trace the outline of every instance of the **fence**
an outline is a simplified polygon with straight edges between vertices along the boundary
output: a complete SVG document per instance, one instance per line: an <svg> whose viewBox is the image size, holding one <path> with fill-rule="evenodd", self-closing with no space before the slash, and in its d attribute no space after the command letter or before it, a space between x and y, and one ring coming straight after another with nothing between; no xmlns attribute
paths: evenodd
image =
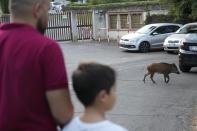
<svg viewBox="0 0 197 131"><path fill-rule="evenodd" d="M10 22L10 15L9 14L5 14L5 15L0 16L0 25L1 23Z"/></svg>
<svg viewBox="0 0 197 131"><path fill-rule="evenodd" d="M47 36L52 39L60 41L67 41L72 40L72 36L71 21L71 13L69 12L60 12L56 13L50 13L49 15L49 19L48 26L46 32L46 36Z"/></svg>
<svg viewBox="0 0 197 131"><path fill-rule="evenodd" d="M91 39L92 39L92 12L90 11L81 11L76 13L77 19L77 24L78 36L78 40Z"/></svg>
<svg viewBox="0 0 197 131"><path fill-rule="evenodd" d="M71 20L71 12L69 11L65 12L61 11L59 12L50 12L49 15L49 20L45 35L54 40L61 41L68 41L73 40L72 26L72 22L76 22L77 30L77 39L79 40L92 39L92 29L93 31L92 24L92 11L82 11L78 12L75 14L77 19L74 21ZM4 16L0 17L0 23L9 22L10 22L10 16L8 15L2 15Z"/></svg>

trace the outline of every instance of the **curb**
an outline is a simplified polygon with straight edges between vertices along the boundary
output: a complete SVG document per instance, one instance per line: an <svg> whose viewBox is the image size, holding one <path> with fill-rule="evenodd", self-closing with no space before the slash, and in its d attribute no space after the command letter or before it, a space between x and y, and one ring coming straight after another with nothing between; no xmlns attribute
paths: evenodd
<svg viewBox="0 0 197 131"><path fill-rule="evenodd" d="M197 131L197 104L194 109L194 116L192 120L192 131Z"/></svg>

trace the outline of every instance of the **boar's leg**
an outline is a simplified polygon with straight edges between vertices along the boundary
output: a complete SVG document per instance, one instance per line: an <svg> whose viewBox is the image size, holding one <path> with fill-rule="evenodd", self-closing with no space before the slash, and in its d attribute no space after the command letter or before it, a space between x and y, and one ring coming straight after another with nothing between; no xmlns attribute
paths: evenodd
<svg viewBox="0 0 197 131"><path fill-rule="evenodd" d="M165 76L169 79L165 82L168 83L170 79L170 78L168 74Z"/></svg>
<svg viewBox="0 0 197 131"><path fill-rule="evenodd" d="M165 83L168 83L170 79L168 74L164 74L164 79Z"/></svg>
<svg viewBox="0 0 197 131"><path fill-rule="evenodd" d="M143 80L145 84L145 80L148 75L150 75L149 71L148 74L147 72L144 76L144 79Z"/></svg>
<svg viewBox="0 0 197 131"><path fill-rule="evenodd" d="M155 84L156 83L153 79L154 73L152 73L150 77L153 83Z"/></svg>
<svg viewBox="0 0 197 131"><path fill-rule="evenodd" d="M166 80L167 82L166 76L164 73L164 79L165 83L167 83Z"/></svg>

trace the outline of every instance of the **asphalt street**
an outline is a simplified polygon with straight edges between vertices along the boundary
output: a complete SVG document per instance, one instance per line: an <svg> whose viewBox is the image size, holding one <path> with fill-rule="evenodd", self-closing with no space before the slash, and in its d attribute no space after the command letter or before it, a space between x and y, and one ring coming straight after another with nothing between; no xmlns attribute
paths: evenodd
<svg viewBox="0 0 197 131"><path fill-rule="evenodd" d="M159 62L176 63L178 66L178 56L175 54L168 54L163 51L154 51L147 53L129 52L121 51L116 44L98 43L92 42L88 42L70 43L69 42L63 43L59 43L62 49L64 54L69 76L69 82L70 80L71 74L75 68L76 68L80 61L89 60L98 62L109 65L116 69L118 75L117 82L117 93L118 97L117 102L113 110L107 113L107 118L111 120L116 123L120 124L125 127L130 131L191 131L191 124L192 118L194 114L194 110L197 103L197 85L196 87L197 79L197 68L193 68L190 73L181 73L180 75L174 74L170 74L170 81L167 85L163 79L163 75L157 74L153 77L157 84L153 84L148 76L145 83L142 82L143 77L146 72L146 65L155 62ZM71 83L70 81L71 94L73 103L75 107L75 113L76 115L80 114L83 110L83 108L76 98L76 97L72 90Z"/></svg>

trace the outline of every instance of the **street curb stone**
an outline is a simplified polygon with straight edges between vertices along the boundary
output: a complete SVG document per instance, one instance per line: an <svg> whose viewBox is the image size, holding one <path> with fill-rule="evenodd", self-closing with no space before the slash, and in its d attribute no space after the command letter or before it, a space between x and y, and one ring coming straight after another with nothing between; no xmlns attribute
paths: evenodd
<svg viewBox="0 0 197 131"><path fill-rule="evenodd" d="M196 104L194 112L194 116L192 120L192 131L197 131L197 106Z"/></svg>

